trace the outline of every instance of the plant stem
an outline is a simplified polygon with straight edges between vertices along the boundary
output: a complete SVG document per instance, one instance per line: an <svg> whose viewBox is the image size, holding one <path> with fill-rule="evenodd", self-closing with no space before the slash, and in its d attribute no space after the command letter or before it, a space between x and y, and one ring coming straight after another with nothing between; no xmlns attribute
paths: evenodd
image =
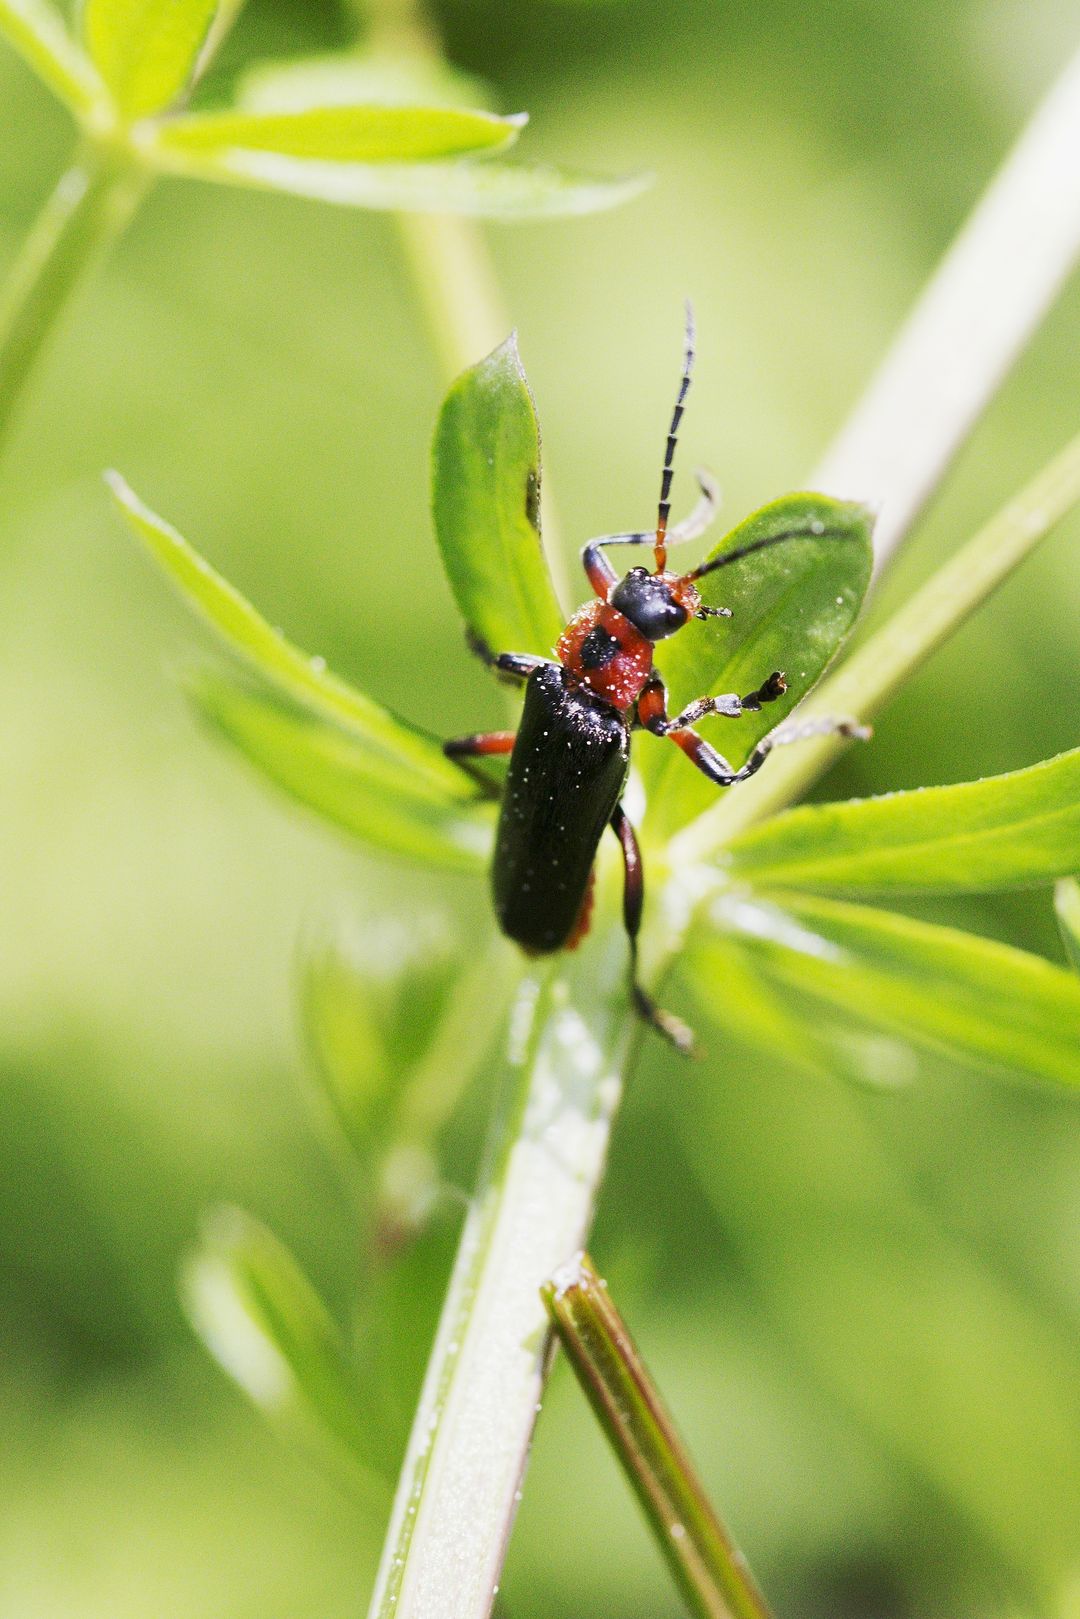
<svg viewBox="0 0 1080 1619"><path fill-rule="evenodd" d="M446 384L486 355L506 338L512 328L483 229L475 220L455 215L401 213L394 215L405 259ZM370 47L429 60L440 60L441 50L437 33L422 0L352 0L352 8L368 23L367 42ZM574 599L550 490L550 479L545 475L541 488L542 529L544 550L557 596L564 607Z"/></svg>
<svg viewBox="0 0 1080 1619"><path fill-rule="evenodd" d="M626 1009L626 946L617 929L606 929L588 952L560 958L548 972L525 977L511 1021L510 1054L481 1183L468 1214L402 1472L370 1613L374 1619L479 1619L490 1613L543 1386L550 1334L539 1289L556 1268L583 1244L605 1160L609 1133L637 1030Z"/></svg>
<svg viewBox="0 0 1080 1619"><path fill-rule="evenodd" d="M405 256L443 376L448 382L504 341L511 327L489 252L475 222L458 216L402 213L394 216Z"/></svg>
<svg viewBox="0 0 1080 1619"><path fill-rule="evenodd" d="M712 1508L686 1450L623 1321L588 1256L583 1253L565 1266L543 1289L544 1302L587 1398L605 1431L640 1502L659 1545L692 1611L702 1619L769 1619L769 1611L742 1556Z"/></svg>
<svg viewBox="0 0 1080 1619"><path fill-rule="evenodd" d="M871 384L807 487L847 498L864 498L880 511L874 542L880 568L905 536L1011 366L1041 322L1080 254L1080 59L1077 52L1044 99L928 285Z"/></svg>
<svg viewBox="0 0 1080 1619"><path fill-rule="evenodd" d="M0 304L0 446L11 426L19 399L40 352L57 325L66 304L99 253L121 233L131 217L150 179L125 151L86 142L72 167L63 175L38 218L14 266Z"/></svg>
<svg viewBox="0 0 1080 1619"><path fill-rule="evenodd" d="M1080 434L1037 477L917 591L799 710L807 716L826 713L866 720L872 717L923 662L954 632L1080 500ZM802 794L851 743L831 735L774 755L766 770L727 795L672 840L669 854L673 864L704 860L736 834L787 805Z"/></svg>

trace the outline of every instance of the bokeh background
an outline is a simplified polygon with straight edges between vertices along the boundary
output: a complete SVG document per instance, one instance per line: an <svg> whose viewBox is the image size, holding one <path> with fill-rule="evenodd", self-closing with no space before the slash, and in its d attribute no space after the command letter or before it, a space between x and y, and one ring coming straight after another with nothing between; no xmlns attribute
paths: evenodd
<svg viewBox="0 0 1080 1619"><path fill-rule="evenodd" d="M355 1308L361 1236L315 1120L294 1001L296 942L331 910L376 925L443 918L466 953L489 926L479 884L424 875L366 856L295 811L198 729L178 689L193 630L108 510L99 469L114 464L296 640L397 708L447 734L497 719L498 700L468 656L435 558L427 507L427 442L442 385L389 219L171 181L158 186L123 243L77 300L30 391L0 476L0 1273L0 1613L87 1619L334 1619L363 1611L381 1535L381 1510L272 1437L195 1341L177 1303L176 1273L206 1207L226 1199L252 1209L294 1248L344 1322ZM877 1089L818 1083L735 1052L690 1074L652 1041L621 1118L593 1247L776 1610L795 1619L1074 1618L1080 1611L1080 1437L1067 1415L1080 1377L1080 1120L1070 1102L924 1062ZM731 518L803 479L1024 118L1080 37L1068 0L689 0L685 3L456 0L438 11L451 57L533 116L522 155L657 175L643 199L606 216L488 233L535 391L568 555L587 535L648 520L680 348L682 297L696 299L701 353L682 454L720 472ZM822 787L833 794L962 779L1031 763L1079 741L1080 521L1067 524L885 714L875 738ZM548 1397L503 1589L506 1615L661 1616L678 1603L621 1480L561 1367ZM1080 286L1071 287L1006 386L879 600L878 613L960 541L1080 425ZM71 128L25 69L0 48L0 271L68 155ZM450 1194L398 1292L397 1387L377 1410L392 1456L414 1389L461 1209ZM220 68L335 46L349 26L334 0L251 0ZM1047 893L958 903L943 915L1061 960ZM448 1149L448 1178L467 1187L485 1104L482 1080Z"/></svg>

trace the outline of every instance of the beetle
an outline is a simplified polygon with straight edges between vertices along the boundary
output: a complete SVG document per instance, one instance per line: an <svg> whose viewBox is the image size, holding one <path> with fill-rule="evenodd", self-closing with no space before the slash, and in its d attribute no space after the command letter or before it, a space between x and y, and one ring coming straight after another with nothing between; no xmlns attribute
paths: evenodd
<svg viewBox="0 0 1080 1619"><path fill-rule="evenodd" d="M852 720L821 718L779 727L760 740L740 769L734 768L694 727L707 714L735 718L778 699L788 689L783 671L772 671L754 692L697 698L674 716L668 715L665 685L654 665L654 646L696 619L731 617L730 609L703 604L696 585L703 577L759 550L805 531L784 530L707 560L684 574L668 571L668 549L703 535L718 507L718 494L711 477L699 470L700 499L686 519L669 529L674 457L695 357L694 313L687 303L684 363L666 442L656 526L648 530L610 534L588 541L580 557L595 596L570 619L557 642L554 659L509 651L497 653L474 640L473 649L501 676L526 684L519 729L467 735L444 742L446 756L461 762L498 755L510 755L496 837L491 879L496 916L503 932L532 956L575 948L588 931L592 906L595 858L604 830L610 826L621 845L624 867L623 917L630 944L631 994L636 1013L684 1053L693 1050L693 1034L679 1019L660 1009L637 979L637 946L644 901L644 874L638 839L621 801L628 771L632 728L641 728L675 743L708 779L723 788L752 777L776 746L829 732L862 739L870 733ZM654 569L636 566L620 577L604 552L610 546L652 546Z"/></svg>

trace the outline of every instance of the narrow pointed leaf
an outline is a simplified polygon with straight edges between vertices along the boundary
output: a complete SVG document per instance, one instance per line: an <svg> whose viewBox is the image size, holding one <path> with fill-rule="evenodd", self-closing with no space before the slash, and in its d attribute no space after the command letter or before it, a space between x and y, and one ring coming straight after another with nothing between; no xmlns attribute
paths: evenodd
<svg viewBox="0 0 1080 1619"><path fill-rule="evenodd" d="M1069 959L1075 969L1080 973L1080 883L1076 878L1070 877L1058 883L1055 892L1055 908L1062 939Z"/></svg>
<svg viewBox="0 0 1080 1619"><path fill-rule="evenodd" d="M438 743L418 729L398 719L327 669L323 660L303 653L283 637L167 522L145 506L117 473L108 473L107 482L124 518L192 610L212 627L228 648L257 678L302 707L312 704L355 735L364 746L377 750L389 766L413 770L418 788L424 784L457 800L462 796L462 773L445 759Z"/></svg>
<svg viewBox="0 0 1080 1619"><path fill-rule="evenodd" d="M340 1129L358 1156L370 1158L374 1149L388 1146L405 1084L427 1055L443 1021L458 998L462 963L449 922L435 916L410 913L407 917L365 916L341 922L306 952L300 977L300 999L303 1025L322 1092Z"/></svg>
<svg viewBox="0 0 1080 1619"><path fill-rule="evenodd" d="M1036 885L1072 873L1080 863L1080 748L1024 770L976 782L896 793L867 800L798 808L771 819L736 838L722 856L732 874L760 884L851 895L973 892Z"/></svg>
<svg viewBox="0 0 1080 1619"><path fill-rule="evenodd" d="M563 624L542 549L540 538L540 440L533 401L513 336L456 380L447 396L437 423L433 449L433 509L436 534L453 593L470 632L495 652L516 651L550 655Z"/></svg>
<svg viewBox="0 0 1080 1619"><path fill-rule="evenodd" d="M44 82L73 109L81 111L104 98L104 88L93 66L69 34L63 20L49 0L0 0L0 31Z"/></svg>
<svg viewBox="0 0 1080 1619"><path fill-rule="evenodd" d="M701 581L702 598L707 604L731 608L732 619L690 623L663 651L659 660L669 688L672 713L697 696L732 692L743 695L757 688L773 670L785 672L789 689L782 699L735 721L709 719L703 727L723 755L739 767L759 739L783 719L818 680L844 640L861 606L872 570L871 519L865 507L810 493L795 493L767 505L741 523L709 554L712 558L789 531L795 536L718 570ZM716 792L671 744L648 755L651 810L666 830L678 826L715 801Z"/></svg>
<svg viewBox="0 0 1080 1619"><path fill-rule="evenodd" d="M135 119L157 113L174 103L189 88L218 7L218 0L84 0L83 31L90 54L120 109L128 118Z"/></svg>
<svg viewBox="0 0 1080 1619"><path fill-rule="evenodd" d="M708 966L691 973L691 985L705 1015L712 1020L726 1046L733 1040L755 1052L772 1069L783 1064L816 1078L837 1074L860 1084L890 1088L913 1077L917 1061L909 1046L848 1019L835 1023L823 1017L816 1005L809 1017L807 1003L792 994L790 987L764 975L735 938L715 932L696 949L708 953ZM715 1042L707 1034L702 1042L707 1051ZM717 984L723 984L722 997L717 994Z"/></svg>
<svg viewBox="0 0 1080 1619"><path fill-rule="evenodd" d="M203 160L228 162L232 154L270 154L286 158L334 163L407 163L499 149L515 139L524 119L519 116L504 118L490 113L442 106L407 106L372 103L367 105L312 107L286 111L236 111L188 115L160 125L153 146L160 159L197 168Z"/></svg>
<svg viewBox="0 0 1080 1619"><path fill-rule="evenodd" d="M757 971L815 1001L964 1062L1016 1076L1074 1086L1080 1085L1080 981L1039 957L970 934L855 905L786 894L747 896L726 892L713 902L709 914L713 925L739 943ZM692 959L703 992L723 997L724 983L710 971L707 941Z"/></svg>
<svg viewBox="0 0 1080 1619"><path fill-rule="evenodd" d="M340 725L317 708L213 669L200 670L190 682L191 696L203 715L267 777L300 803L359 840L406 859L461 870L476 870L485 862L491 846L490 809L469 798L466 779L459 774L456 795L430 781L357 727Z"/></svg>
<svg viewBox="0 0 1080 1619"><path fill-rule="evenodd" d="M441 162L404 164L333 163L244 150L184 157L153 147L168 166L204 180L274 190L342 206L379 210L447 213L510 222L523 222L593 213L615 207L639 194L650 181L643 175L607 178L546 165L518 165L495 161L450 160Z"/></svg>
<svg viewBox="0 0 1080 1619"><path fill-rule="evenodd" d="M369 1446L362 1396L339 1333L322 1302L290 1252L264 1226L238 1209L221 1209L207 1222L199 1248L189 1259L182 1277L183 1298L193 1326L225 1371L270 1419L305 1437L317 1437L345 1454L352 1464L364 1469Z"/></svg>

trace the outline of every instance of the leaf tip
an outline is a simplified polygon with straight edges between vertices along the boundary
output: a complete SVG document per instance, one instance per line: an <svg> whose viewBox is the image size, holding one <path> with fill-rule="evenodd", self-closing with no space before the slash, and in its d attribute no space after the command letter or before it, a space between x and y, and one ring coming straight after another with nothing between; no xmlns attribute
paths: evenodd
<svg viewBox="0 0 1080 1619"><path fill-rule="evenodd" d="M130 505L136 498L130 486L119 472L113 468L107 468L102 473L103 481L115 500L122 505Z"/></svg>

